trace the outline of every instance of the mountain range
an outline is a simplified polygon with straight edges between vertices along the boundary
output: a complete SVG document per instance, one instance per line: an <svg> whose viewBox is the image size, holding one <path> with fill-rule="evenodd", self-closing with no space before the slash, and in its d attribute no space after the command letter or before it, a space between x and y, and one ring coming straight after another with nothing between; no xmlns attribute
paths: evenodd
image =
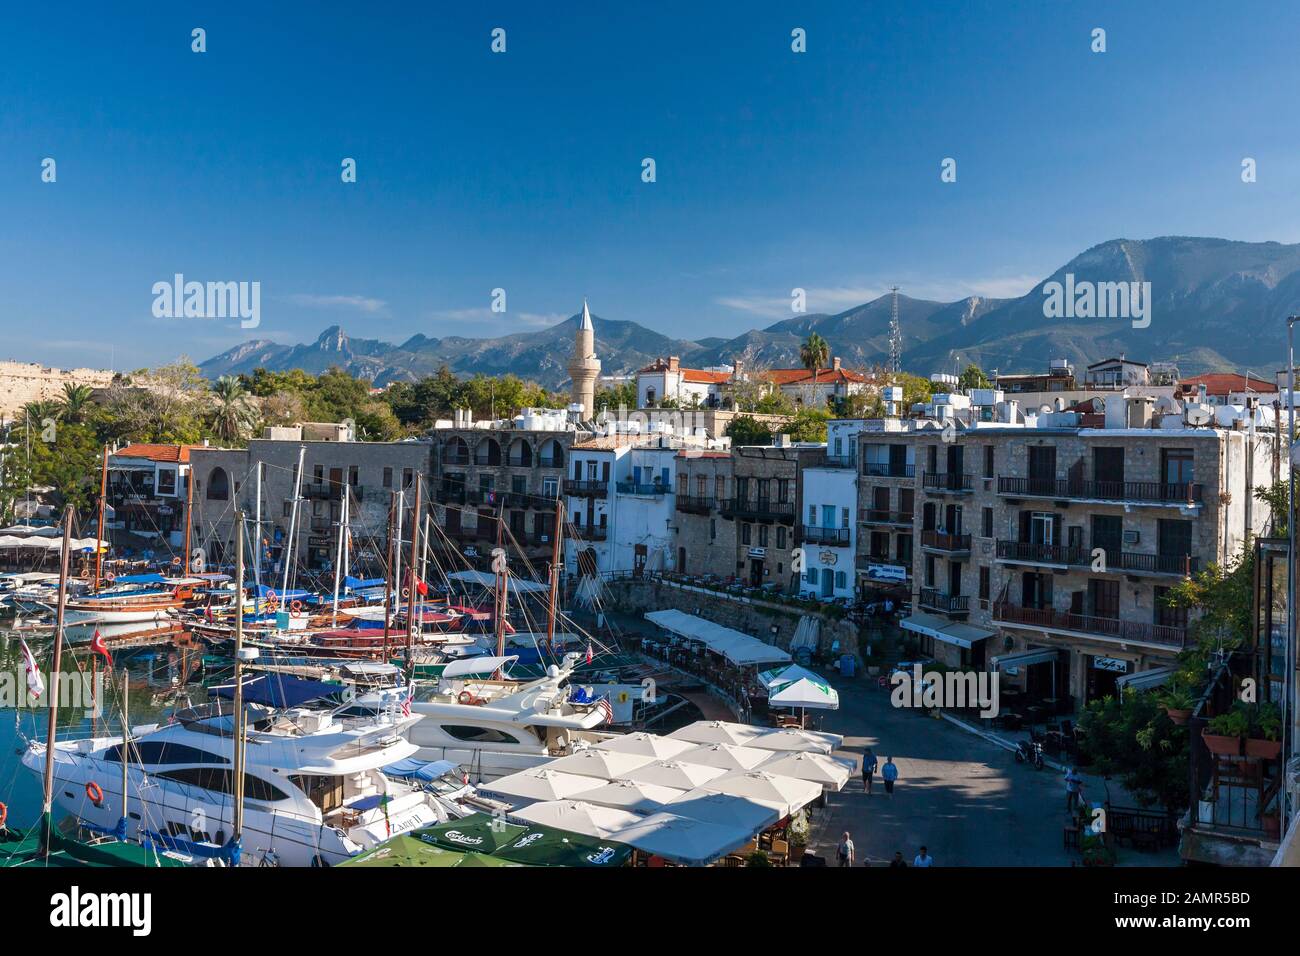
<svg viewBox="0 0 1300 956"><path fill-rule="evenodd" d="M1285 365L1285 317L1300 311L1300 245L1187 237L1162 237L1146 240L1113 239L1082 252L1019 298L997 299L974 297L944 303L898 295L904 369L921 375L974 363L1003 373L1045 370L1052 359L1065 358L1080 369L1092 362L1119 355L1146 362L1174 362L1183 374L1248 370L1269 376ZM338 325L326 329L314 342L290 346L263 340L247 341L200 364L207 377L247 372L257 367L318 373L336 365L381 384L431 375L444 365L457 374L514 374L556 389L565 383L578 315L548 328L491 338L414 336L400 344L350 337ZM798 367L801 341L816 331L848 368L866 368L887 362L892 296L886 295L837 314L803 314L730 338L672 339L633 322L593 317L603 375L629 374L662 356L675 355L694 368L729 363L739 356L773 367ZM1044 307L1046 283L1067 283L1067 273L1074 283L1150 282L1149 326L1136 328L1130 318L1047 318Z"/></svg>

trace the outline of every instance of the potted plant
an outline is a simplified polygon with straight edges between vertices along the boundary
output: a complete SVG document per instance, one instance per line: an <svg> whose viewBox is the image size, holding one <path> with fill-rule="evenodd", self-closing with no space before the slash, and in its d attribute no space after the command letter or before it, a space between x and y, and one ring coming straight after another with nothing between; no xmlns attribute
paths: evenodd
<svg viewBox="0 0 1300 956"><path fill-rule="evenodd" d="M1281 740L1282 720L1280 710L1276 704L1270 702L1260 705L1249 705L1250 726L1247 731L1245 743L1245 755L1271 761L1281 754Z"/></svg>
<svg viewBox="0 0 1300 956"><path fill-rule="evenodd" d="M1235 703L1232 709L1213 718L1202 731L1202 738L1208 750L1215 755L1226 756L1239 756L1242 752L1242 740L1249 725L1248 718Z"/></svg>
<svg viewBox="0 0 1300 956"><path fill-rule="evenodd" d="M1190 717L1195 704L1195 699L1189 689L1181 685L1177 685L1170 688L1158 698L1168 718L1177 726L1184 726Z"/></svg>

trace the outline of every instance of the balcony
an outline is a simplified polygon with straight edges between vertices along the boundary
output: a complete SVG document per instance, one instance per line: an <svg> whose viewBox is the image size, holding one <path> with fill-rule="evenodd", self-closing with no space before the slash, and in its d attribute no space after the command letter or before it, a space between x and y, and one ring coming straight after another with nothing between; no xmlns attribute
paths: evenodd
<svg viewBox="0 0 1300 956"><path fill-rule="evenodd" d="M965 614L969 612L970 595L950 595L932 588L920 588L919 606L926 609L938 611L947 614Z"/></svg>
<svg viewBox="0 0 1300 956"><path fill-rule="evenodd" d="M608 534L608 527L599 525L565 525L565 536L571 539L586 541L606 541Z"/></svg>
<svg viewBox="0 0 1300 956"><path fill-rule="evenodd" d="M1176 506L1196 506L1203 501L1203 486L1195 483L1175 483L1026 478L998 476L998 493L1010 497L1034 497L1058 500L1079 500Z"/></svg>
<svg viewBox="0 0 1300 956"><path fill-rule="evenodd" d="M938 493L970 493L973 488L973 476L969 474L924 472L922 476L922 485L925 490Z"/></svg>
<svg viewBox="0 0 1300 956"><path fill-rule="evenodd" d="M564 483L564 491L566 495L581 497L606 497L608 493L608 482L599 480L584 480L566 479Z"/></svg>
<svg viewBox="0 0 1300 956"><path fill-rule="evenodd" d="M887 510L870 509L862 508L859 512L859 523L866 525L912 526L914 522L914 516L912 512L895 512Z"/></svg>
<svg viewBox="0 0 1300 956"><path fill-rule="evenodd" d="M928 550L937 551L952 554L969 553L971 548L971 534L953 534L932 530L922 532L921 546Z"/></svg>
<svg viewBox="0 0 1300 956"><path fill-rule="evenodd" d="M828 454L820 467L855 469L857 460L856 454L832 456Z"/></svg>
<svg viewBox="0 0 1300 956"><path fill-rule="evenodd" d="M504 498L505 507L515 509L523 509L534 507L534 503L537 499L532 495L525 492L512 492L505 493Z"/></svg>
<svg viewBox="0 0 1300 956"><path fill-rule="evenodd" d="M1099 569L1099 573L1117 573L1183 576L1199 573L1200 558L1192 555L1160 555L1105 549L1104 565ZM1090 550L1080 547L999 540L996 546L996 556L999 561L1049 565L1061 567L1092 567L1094 559Z"/></svg>
<svg viewBox="0 0 1300 956"><path fill-rule="evenodd" d="M886 462L863 462L862 475L869 477L894 478L915 478L915 464L905 464L899 465Z"/></svg>
<svg viewBox="0 0 1300 956"><path fill-rule="evenodd" d="M537 466L544 468L563 468L565 463L563 457L553 456L542 456L537 459Z"/></svg>
<svg viewBox="0 0 1300 956"><path fill-rule="evenodd" d="M644 496L658 496L669 492L669 486L662 483L637 483L633 481L617 481L616 486L617 494Z"/></svg>
<svg viewBox="0 0 1300 956"><path fill-rule="evenodd" d="M744 500L733 498L725 500L721 507L723 516L753 521L779 521L784 523L793 524L794 518L794 502L773 502L768 499Z"/></svg>
<svg viewBox="0 0 1300 956"><path fill-rule="evenodd" d="M715 499L711 497L677 495L675 501L676 510L688 513L702 515L708 515L715 506Z"/></svg>
<svg viewBox="0 0 1300 956"><path fill-rule="evenodd" d="M532 455L511 454L508 458L508 465L511 467L533 467L536 460Z"/></svg>
<svg viewBox="0 0 1300 956"><path fill-rule="evenodd" d="M468 450L464 449L455 450L449 449L443 449L440 458L441 463L445 466L461 466L468 465L470 461Z"/></svg>
<svg viewBox="0 0 1300 956"><path fill-rule="evenodd" d="M848 546L850 537L849 529L803 525L802 530L802 539L804 543L832 546Z"/></svg>
<svg viewBox="0 0 1300 956"><path fill-rule="evenodd" d="M340 500L342 495L343 484L331 482L314 482L303 485L302 496L309 500ZM354 498L360 497L360 488L352 485Z"/></svg>
<svg viewBox="0 0 1300 956"><path fill-rule="evenodd" d="M1185 626L1166 625L1064 612L1053 608L1024 608L1000 600L993 605L993 621L1071 635L1131 643L1151 645L1180 651L1186 642L1187 630Z"/></svg>
<svg viewBox="0 0 1300 956"><path fill-rule="evenodd" d="M444 529L445 536L457 541L468 541L491 540L495 538L495 523L474 527L459 526L461 527Z"/></svg>
<svg viewBox="0 0 1300 956"><path fill-rule="evenodd" d="M435 490L435 497L437 502L443 504L464 504L467 498L465 486L446 486L440 487Z"/></svg>

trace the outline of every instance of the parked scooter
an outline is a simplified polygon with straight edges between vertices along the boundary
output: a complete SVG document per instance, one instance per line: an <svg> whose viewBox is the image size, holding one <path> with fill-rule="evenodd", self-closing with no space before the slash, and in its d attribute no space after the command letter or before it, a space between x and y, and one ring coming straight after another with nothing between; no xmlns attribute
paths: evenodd
<svg viewBox="0 0 1300 956"><path fill-rule="evenodd" d="M1018 763L1031 763L1038 770L1043 769L1044 763L1043 748L1041 742L1030 740L1022 740L1017 743L1017 748L1015 752L1015 758Z"/></svg>

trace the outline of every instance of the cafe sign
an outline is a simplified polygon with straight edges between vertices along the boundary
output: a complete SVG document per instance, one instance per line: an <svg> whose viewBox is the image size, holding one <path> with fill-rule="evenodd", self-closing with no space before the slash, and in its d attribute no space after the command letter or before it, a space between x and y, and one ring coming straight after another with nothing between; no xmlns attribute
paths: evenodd
<svg viewBox="0 0 1300 956"><path fill-rule="evenodd" d="M820 564L832 566L837 563L837 556L835 552L828 550L824 550L819 553Z"/></svg>
<svg viewBox="0 0 1300 956"><path fill-rule="evenodd" d="M1101 657L1092 657L1092 664L1095 669L1119 673L1127 673L1129 668L1129 662L1125 660L1121 659Z"/></svg>

